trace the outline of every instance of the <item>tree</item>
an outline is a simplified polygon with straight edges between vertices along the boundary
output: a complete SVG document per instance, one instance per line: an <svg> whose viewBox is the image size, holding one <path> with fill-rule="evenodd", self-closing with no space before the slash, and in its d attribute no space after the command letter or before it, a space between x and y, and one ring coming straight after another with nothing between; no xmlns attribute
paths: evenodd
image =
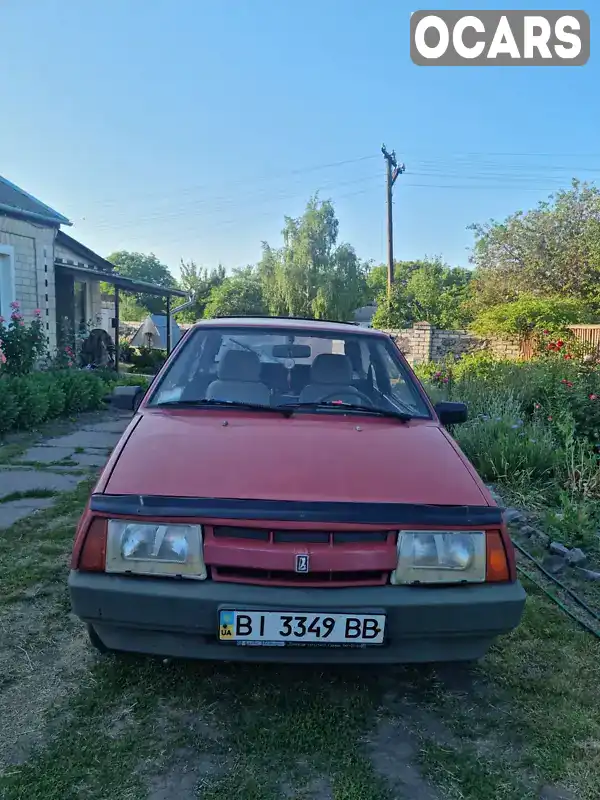
<svg viewBox="0 0 600 800"><path fill-rule="evenodd" d="M371 265L366 276L367 290L368 300L375 301L387 291L387 274L388 268L386 264ZM395 262L397 270L398 262Z"/></svg>
<svg viewBox="0 0 600 800"><path fill-rule="evenodd" d="M472 274L470 270L450 267L439 258L427 259L417 261L395 262L395 279L392 288L391 301L388 305L387 292L387 267L385 287L378 296L378 307L373 319L373 326L384 328L402 328L409 327L418 321L426 321L436 328L447 329L461 329L471 320L465 303ZM382 281L379 275L376 280Z"/></svg>
<svg viewBox="0 0 600 800"><path fill-rule="evenodd" d="M352 312L369 298L366 280L366 266L360 262L353 248L348 243L337 244L339 224L331 200L320 202L316 196L308 201L304 214L299 218L286 217L283 232L283 247L276 249L263 242L263 255L257 269L263 288L264 297L271 314L282 316L298 316L335 319L345 321L351 319Z"/></svg>
<svg viewBox="0 0 600 800"><path fill-rule="evenodd" d="M252 315L265 315L268 311L263 295L261 280L255 268L250 266L243 269L235 270L232 276L226 278L212 290L204 311L204 318L210 318L221 316Z"/></svg>
<svg viewBox="0 0 600 800"><path fill-rule="evenodd" d="M176 283L167 266L161 263L153 253L148 254L126 251L118 251L108 255L107 260L114 264L119 275L135 280L147 282L165 288L174 288ZM164 314L166 310L166 298L156 295L144 293L134 294L136 304L142 307L152 314ZM114 287L107 289L108 293L114 293Z"/></svg>
<svg viewBox="0 0 600 800"><path fill-rule="evenodd" d="M517 337L522 340L548 333L566 335L569 325L586 322L591 319L589 310L583 301L575 298L557 297L543 298L521 295L517 300L493 306L480 313L471 324L471 328L475 333L485 336L502 336Z"/></svg>
<svg viewBox="0 0 600 800"><path fill-rule="evenodd" d="M195 304L188 310L183 311L178 318L186 322L193 322L203 317L206 306L213 290L222 284L226 278L225 268L220 264L211 270L206 267L200 267L192 260L187 263L181 260L180 270L181 274L179 282L181 288L196 298Z"/></svg>
<svg viewBox="0 0 600 800"><path fill-rule="evenodd" d="M600 311L600 191L597 187L574 180L570 189L558 192L527 213L519 211L500 223L493 220L486 224L470 226L476 237L471 259L477 268L473 284L472 305L476 312L489 306L516 299L523 294L540 297L572 297L581 300Z"/></svg>

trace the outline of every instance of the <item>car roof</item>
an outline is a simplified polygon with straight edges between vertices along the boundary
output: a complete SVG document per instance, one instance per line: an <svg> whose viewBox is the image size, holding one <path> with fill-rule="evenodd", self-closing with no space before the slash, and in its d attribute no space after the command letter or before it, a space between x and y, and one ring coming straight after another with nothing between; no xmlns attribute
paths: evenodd
<svg viewBox="0 0 600 800"><path fill-rule="evenodd" d="M304 318L284 317L262 317L258 316L250 317L239 316L235 317L218 317L196 322L194 327L253 327L280 329L295 329L309 331L359 335L381 336L385 335L382 331L360 327L356 324Z"/></svg>

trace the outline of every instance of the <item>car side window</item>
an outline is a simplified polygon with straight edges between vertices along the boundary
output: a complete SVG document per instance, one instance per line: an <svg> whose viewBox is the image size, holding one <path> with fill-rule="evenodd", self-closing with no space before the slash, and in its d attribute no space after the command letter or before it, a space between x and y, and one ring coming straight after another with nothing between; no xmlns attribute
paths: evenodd
<svg viewBox="0 0 600 800"><path fill-rule="evenodd" d="M390 382L391 394L403 404L414 404L414 392L408 385L405 377L389 353L387 348L381 347L379 353L385 367ZM377 387L382 391L386 391L381 387Z"/></svg>

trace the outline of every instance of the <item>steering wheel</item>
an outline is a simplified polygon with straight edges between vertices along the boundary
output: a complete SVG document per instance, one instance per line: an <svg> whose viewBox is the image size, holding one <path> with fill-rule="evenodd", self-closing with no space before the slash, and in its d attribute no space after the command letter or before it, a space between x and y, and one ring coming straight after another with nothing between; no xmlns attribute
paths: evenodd
<svg viewBox="0 0 600 800"><path fill-rule="evenodd" d="M359 398L365 401L368 408L373 408L375 403L365 394L357 390L353 392L342 390L339 392L332 392L321 398L319 402L327 402L333 400L340 400L343 402L348 402L356 405L356 399Z"/></svg>

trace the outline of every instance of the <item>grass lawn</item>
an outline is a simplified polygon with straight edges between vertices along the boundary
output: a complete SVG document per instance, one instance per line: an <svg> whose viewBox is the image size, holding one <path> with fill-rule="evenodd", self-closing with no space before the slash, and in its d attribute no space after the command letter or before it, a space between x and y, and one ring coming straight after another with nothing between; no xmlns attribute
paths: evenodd
<svg viewBox="0 0 600 800"><path fill-rule="evenodd" d="M530 798L596 800L600 795L600 644L531 588L524 621L515 633L500 642L480 665L470 670L451 666L338 668L207 664L132 657L99 657L89 647L82 626L70 616L65 580L74 526L90 486L86 485L60 497L56 505L0 533L0 719L0 797L4 800L109 800L192 800L274 800L278 798L334 800L526 800Z"/></svg>

